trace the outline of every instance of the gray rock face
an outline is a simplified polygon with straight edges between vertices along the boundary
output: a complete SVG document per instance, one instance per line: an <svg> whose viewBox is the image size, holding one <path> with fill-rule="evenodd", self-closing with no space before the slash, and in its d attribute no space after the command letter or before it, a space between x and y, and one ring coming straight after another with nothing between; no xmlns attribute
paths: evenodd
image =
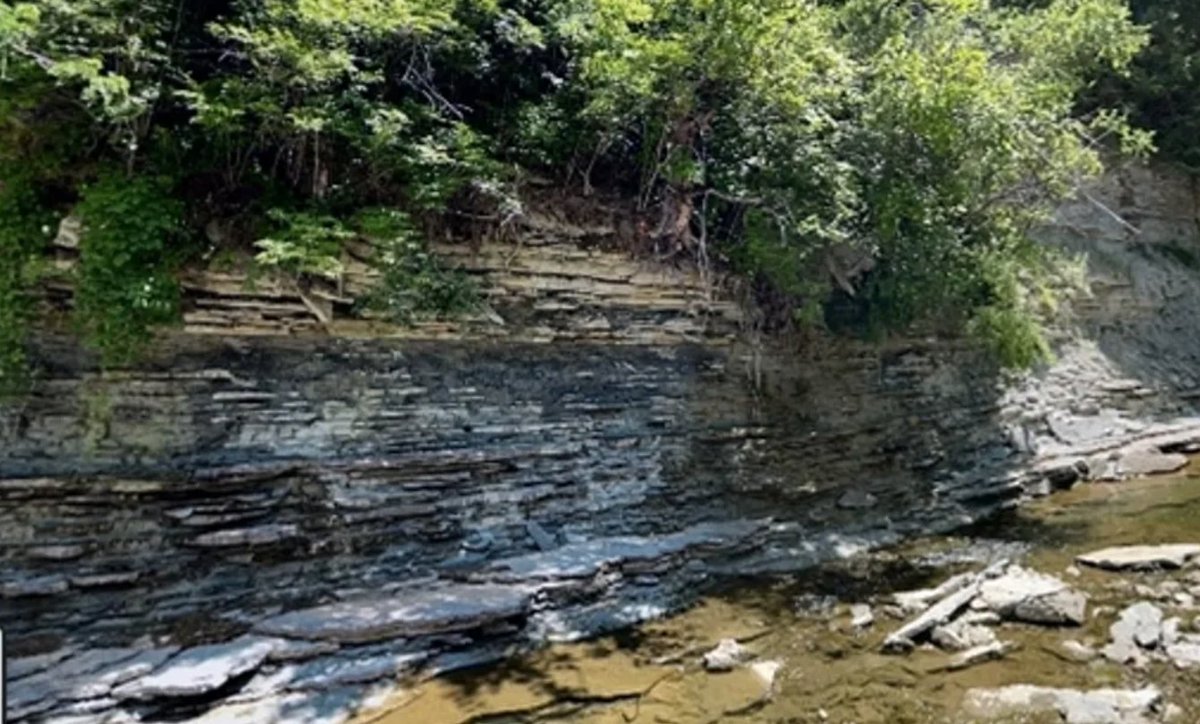
<svg viewBox="0 0 1200 724"><path fill-rule="evenodd" d="M127 648L92 649L60 658L56 655L39 657L35 660L25 660L16 667L19 676L13 676L9 682L8 714L15 720L54 709L78 713L101 711L113 708L117 702L109 696L113 688L136 677L145 675L176 652L174 648L141 651Z"/></svg>
<svg viewBox="0 0 1200 724"><path fill-rule="evenodd" d="M413 589L516 584L535 590L511 619L490 619L466 641L436 646L435 661L463 662L551 635L580 637L685 606L722 575L801 569L823 560L966 522L1081 478L1092 460L1118 465L1134 449L1180 449L1200 438L1194 403L1200 384L1200 291L1195 272L1154 245L1198 240L1194 208L1164 201L1162 176L1136 178L1094 192L1145 227L1136 240L1085 203L1069 204L1038 236L1067 250L1087 250L1097 291L1074 308L1086 333L1064 335L1057 363L1027 378L1002 380L979 351L952 339L897 339L883 347L817 337L799 365L790 345L742 346L739 309L686 268L655 270L591 242L617 233L529 221L520 243L449 251L487 287L502 322L464 324L462 334L437 325L404 332L404 342L306 335L322 326L297 293L269 282L252 291L237 278L200 272L189 278L184 328L163 335L138 366L102 373L75 340L46 333L31 342L40 375L27 406L0 406L0 620L9 641L52 641L68 632L95 647L127 647L143 634L156 640L203 616L246 626L283 611L287 630L315 632L320 649L288 648L302 663L350 654L330 647L395 635L433 617L393 618L373 605ZM108 705L111 696L73 702L47 695L31 703L49 718ZM97 391L112 402L110 420L91 426ZM276 651L258 669L264 677L297 660ZM347 613L343 623L311 614L313 603L329 601L332 613ZM348 295L360 294L370 275L361 269L348 276ZM911 602L922 610L955 594L947 589Z"/></svg>
<svg viewBox="0 0 1200 724"><path fill-rule="evenodd" d="M1167 568L1181 568L1189 561L1200 556L1200 544L1174 544L1169 545L1114 547L1085 554L1077 557L1079 563L1093 567L1111 570L1151 570Z"/></svg>
<svg viewBox="0 0 1200 724"><path fill-rule="evenodd" d="M1089 691L1082 691L1021 685L994 689L973 689L967 692L964 707L969 715L986 719L998 719L1020 714L1056 712L1069 724L1148 724L1151 720L1152 710L1161 700L1161 693L1153 687L1136 690L1101 689Z"/></svg>
<svg viewBox="0 0 1200 724"><path fill-rule="evenodd" d="M246 637L228 643L197 647L184 651L150 674L118 687L113 693L117 699L147 700L161 698L200 696L217 690L233 679L257 669L272 652L275 643L266 639Z"/></svg>
<svg viewBox="0 0 1200 724"><path fill-rule="evenodd" d="M862 490L855 489L847 492L838 500L838 506L845 509L854 510L867 509L875 507L878 502L877 497L870 493Z"/></svg>

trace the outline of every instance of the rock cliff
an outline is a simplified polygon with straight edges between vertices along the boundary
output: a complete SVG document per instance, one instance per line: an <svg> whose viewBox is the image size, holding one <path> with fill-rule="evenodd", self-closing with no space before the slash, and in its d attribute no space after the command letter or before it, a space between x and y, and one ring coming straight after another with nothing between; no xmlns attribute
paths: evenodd
<svg viewBox="0 0 1200 724"><path fill-rule="evenodd" d="M716 293L698 271L633 260L613 248L623 232L616 218L583 223L548 212L530 213L512 241L442 249L481 280L489 310L464 324L397 329L355 316L354 300L370 282L368 268L352 259L341 288L315 289L206 270L189 275L183 328L165 334L137 367L104 373L69 337L42 334L33 350L41 373L31 396L0 411L0 619L10 650L10 715L24 718L233 715L265 720L337 719L361 704L371 683L408 671L434 673L477 663L544 639L577 637L633 623L683 604L725 574L797 570L823 559L920 533L945 530L1081 478L1117 478L1170 464L1158 452L1187 449L1200 438L1193 402L1200 394L1200 202L1191 182L1163 171L1133 168L1113 174L1061 210L1041 234L1048 244L1087 255L1091 292L1074 301L1057 330L1058 362L1021 378L1005 377L961 339L913 338L873 345L832 338L756 343L745 334L741 307Z"/></svg>

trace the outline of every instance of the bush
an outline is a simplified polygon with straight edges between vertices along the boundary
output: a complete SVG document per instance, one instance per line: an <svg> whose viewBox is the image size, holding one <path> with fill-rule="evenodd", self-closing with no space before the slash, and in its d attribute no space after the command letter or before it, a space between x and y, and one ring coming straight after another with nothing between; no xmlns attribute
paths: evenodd
<svg viewBox="0 0 1200 724"><path fill-rule="evenodd" d="M171 195L171 186L164 178L128 177L122 173L106 173L84 189L76 210L82 221L81 256L76 291L76 320L87 342L100 353L105 365L119 365L129 362L150 338L151 326L176 322L179 314L179 288L174 274L182 258L182 204Z"/></svg>
<svg viewBox="0 0 1200 724"><path fill-rule="evenodd" d="M0 321L0 397L19 392L29 380L25 347L28 327L33 310L31 288L37 279L41 264L41 254L53 227L53 216L46 211L35 191L33 179L10 170L0 182L0 261Z"/></svg>

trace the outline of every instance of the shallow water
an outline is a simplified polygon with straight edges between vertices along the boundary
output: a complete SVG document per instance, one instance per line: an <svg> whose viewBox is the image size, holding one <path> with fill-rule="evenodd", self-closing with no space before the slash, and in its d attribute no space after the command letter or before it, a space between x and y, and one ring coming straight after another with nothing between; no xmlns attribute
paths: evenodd
<svg viewBox="0 0 1200 724"><path fill-rule="evenodd" d="M1183 722L1200 722L1200 674L1182 674L1159 663L1142 672L1100 661L1087 664L1071 662L1056 651L1058 643L1071 639L1102 646L1116 611L1132 601L1134 583L1156 584L1175 574L1118 574L1087 570L1066 572L1076 554L1112 545L1200 542L1200 466L1194 465L1183 475L1123 483L1086 485L1038 502L956 536L920 540L892 550L849 560L786 580L737 582L685 612L623 634L585 643L553 646L491 668L460 673L397 690L380 709L362 714L361 720L386 724L473 722L689 723L728 721L763 722L854 722L858 724L964 722L959 706L967 689L1023 683L1080 688L1158 684L1170 702L1183 708ZM936 584L956 571L981 568L983 563L953 562L980 552L993 558L1025 550L1024 565L1061 577L1089 593L1091 619L1085 627L1056 629L1015 624L999 625L998 637L1019 647L1003 659L955 672L938 671L950 655L927 647L902 657L879 653L882 639L901 624L875 607L876 625L861 634L851 630L846 604L882 600L887 593ZM724 674L706 673L699 665L700 654L724 638L737 638L762 659L782 663L770 697L764 697L764 684L747 668ZM840 603L824 614L810 605L831 595ZM1057 717L1023 716L1021 722L1059 721ZM1170 611L1192 622L1198 611Z"/></svg>

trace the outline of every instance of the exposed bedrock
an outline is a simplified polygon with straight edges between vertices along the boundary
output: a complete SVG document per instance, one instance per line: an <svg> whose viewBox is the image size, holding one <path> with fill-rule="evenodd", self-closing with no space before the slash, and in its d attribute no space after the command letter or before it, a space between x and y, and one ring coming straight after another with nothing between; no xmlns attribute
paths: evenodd
<svg viewBox="0 0 1200 724"><path fill-rule="evenodd" d="M241 706L251 719L334 720L360 704L370 684L409 671L439 672L485 661L537 641L573 638L625 626L683 605L725 575L791 570L919 533L943 531L1083 478L1114 479L1171 468L1200 438L1192 401L1200 396L1200 244L1193 187L1162 173L1136 169L1108 179L1091 194L1143 231L1136 235L1086 199L1063 209L1044 235L1059 246L1088 251L1094 293L1074 305L1075 321L1060 330L1058 363L1020 379L1006 378L961 340L898 339L879 345L823 338L755 346L741 335L737 306L712 299L695 271L654 269L603 248L620 228L532 214L520 244L489 243L463 259L488 290L489 313L467 324L396 331L355 320L339 295L198 272L189 279L184 328L166 335L136 368L101 373L72 340L46 333L35 344L41 375L30 398L0 411L0 620L15 667L8 693L23 718L194 715ZM350 263L349 296L368 283Z"/></svg>

